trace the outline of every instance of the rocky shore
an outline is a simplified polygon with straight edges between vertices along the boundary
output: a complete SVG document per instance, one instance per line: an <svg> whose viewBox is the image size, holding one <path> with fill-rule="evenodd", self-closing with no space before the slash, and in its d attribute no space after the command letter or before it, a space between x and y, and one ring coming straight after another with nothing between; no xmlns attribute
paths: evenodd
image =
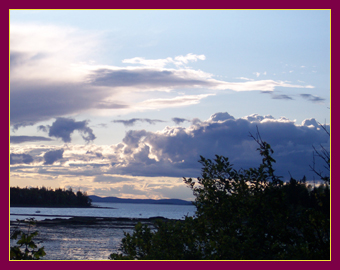
<svg viewBox="0 0 340 270"><path fill-rule="evenodd" d="M43 226L75 226L73 225L80 226L101 226L114 228L119 229L133 229L138 222L152 226L153 226L155 220L160 219L164 221L171 220L163 217L139 218L124 218L102 217L97 217L75 216L67 216L63 215L62 218L58 218L40 220L36 221L35 225L36 227ZM21 221L11 221L11 227L24 223ZM35 214L34 216L44 216L48 217L48 215Z"/></svg>

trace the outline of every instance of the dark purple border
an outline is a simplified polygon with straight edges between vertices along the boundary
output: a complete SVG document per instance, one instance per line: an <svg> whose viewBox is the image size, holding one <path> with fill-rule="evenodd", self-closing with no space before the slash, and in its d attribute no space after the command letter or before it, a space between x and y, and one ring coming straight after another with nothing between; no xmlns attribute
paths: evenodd
<svg viewBox="0 0 340 270"><path fill-rule="evenodd" d="M100 5L95 2L81 1L59 1L55 4L51 2L42 1L26 2L21 1L4 1L1 5L1 17L0 15L2 33L1 46L1 76L3 87L1 91L1 104L0 108L4 123L9 127L9 93L8 89L9 81L9 70L8 66L9 56L9 44L8 40L9 34L9 9L49 9L58 8L79 9L104 8L127 9L131 8L138 9L213 9L222 8L231 9L244 8L263 9L274 8L317 9L332 9L332 66L333 74L337 74L336 70L337 66L338 54L336 45L338 40L337 29L337 8L336 1L319 2L303 1L286 1L279 6L278 2L268 1L255 2L253 1L240 2L216 1L212 2L192 1L172 1L169 3L156 1L140 2L142 1L123 2L107 1ZM100 267L107 267L129 269L160 269L164 270L176 268L225 268L234 267L238 269L252 269L262 268L279 270L296 269L321 269L327 266L327 270L333 269L337 269L340 254L339 249L339 234L338 229L339 219L336 214L337 204L339 200L337 194L339 184L336 177L339 174L333 169L332 179L336 179L332 183L332 208L334 209L332 217L332 260L324 262L313 261L311 262L260 262L253 262L247 261L243 262L199 261L185 262L175 261L163 262L159 261L149 262L104 262L92 261L70 262L61 261L45 262L9 262L8 234L9 230L8 218L9 212L8 180L2 179L6 184L7 189L4 195L0 197L2 206L4 210L2 214L1 230L3 235L1 247L1 265L2 269L33 268L37 270L49 268L56 269L62 267L67 269L80 267L93 270L95 263L100 263ZM332 149L339 149L339 144L335 139L340 127L334 124L338 111L336 102L339 98L339 93L334 84L333 85L331 104L332 112L332 133L333 137L332 144ZM2 139L7 142L1 146L2 152L2 171L9 172L9 156L4 154L10 152L8 147L9 137L5 136L3 131ZM332 165L337 164L337 157L333 154L332 159Z"/></svg>

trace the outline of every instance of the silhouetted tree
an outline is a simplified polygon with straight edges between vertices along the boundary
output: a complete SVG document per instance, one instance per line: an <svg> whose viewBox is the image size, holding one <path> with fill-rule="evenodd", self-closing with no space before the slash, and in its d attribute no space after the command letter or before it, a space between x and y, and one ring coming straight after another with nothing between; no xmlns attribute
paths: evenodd
<svg viewBox="0 0 340 270"><path fill-rule="evenodd" d="M146 225L138 224L132 234L126 233L121 243L120 252L111 254L109 259L174 260L274 260L328 260L330 256L330 211L329 206L330 192L329 185L325 183L318 187L307 186L304 178L299 181L292 178L289 182L285 183L275 173L273 166L275 162L272 156L273 152L270 145L262 140L258 133L256 137L252 136L259 145L258 151L262 157L262 162L259 167L236 171L226 157L218 156L213 160L201 158L202 169L201 176L194 180L190 178L184 178L184 182L191 188L196 198L194 203L197 208L195 217L186 217L184 221L156 221L154 231Z"/></svg>

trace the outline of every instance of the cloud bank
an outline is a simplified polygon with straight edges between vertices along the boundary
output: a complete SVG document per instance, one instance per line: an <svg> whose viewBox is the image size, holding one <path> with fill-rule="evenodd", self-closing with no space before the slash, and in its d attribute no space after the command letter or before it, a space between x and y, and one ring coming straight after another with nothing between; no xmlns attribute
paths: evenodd
<svg viewBox="0 0 340 270"><path fill-rule="evenodd" d="M284 118L276 119L271 116L252 115L236 119L228 113L218 113L213 115L206 121L197 122L188 128L178 127L168 127L160 132L148 132L144 130L132 131L127 132L122 144L117 146L116 151L120 152L120 162L111 168L111 172L120 174L158 176L170 176L175 177L199 175L199 155L209 158L213 158L215 154L227 156L237 168L245 168L256 166L260 163L260 156L256 151L257 145L248 134L256 134L257 127L264 140L270 143L275 152L274 157L277 161L276 167L278 174L288 178L290 173L298 178L304 176L313 177L308 168L312 164L313 147L322 144L329 145L329 137L316 123L315 119L307 119L301 125L297 125L288 119Z"/></svg>
<svg viewBox="0 0 340 270"><path fill-rule="evenodd" d="M329 148L329 137L313 118L305 120L299 125L292 121L283 117L276 119L270 115L263 116L254 114L237 119L228 113L215 113L208 119L204 121L195 120L188 128L177 126L169 126L160 131L154 132L143 130L128 130L121 143L105 147L90 145L78 149L71 145L63 148L67 154L64 158L60 150L44 155L46 165L52 164L55 160L63 158L65 165L65 173L72 173L72 168L78 167L77 174L89 174L87 164L96 169L90 175L121 175L158 177L191 177L198 176L200 171L199 156L201 155L207 158L214 158L214 155L222 155L230 158L231 163L237 168L247 168L259 165L261 159L256 150L257 145L248 134L256 134L256 129L260 131L261 137L271 145L275 152L274 157L277 161L276 168L278 174L288 178L290 172L293 176L298 178L305 175L312 178L313 176L309 170L313 157L313 145L317 147L321 145ZM65 134L58 129L61 138L68 141L72 129L66 129ZM24 153L33 156L43 153L31 150Z"/></svg>
<svg viewBox="0 0 340 270"><path fill-rule="evenodd" d="M66 144L62 147L58 146L28 145L23 146L19 144L11 145L11 175L32 175L42 177L61 177L65 179L72 178L71 182L64 183L74 183L75 179L87 179L87 189L102 194L115 194L122 197L128 197L132 194L140 196L163 198L167 194L173 194L175 198L177 193L189 196L190 192L183 186L182 177L196 177L200 175L201 166L198 162L200 155L211 159L218 155L227 156L236 169L256 167L261 163L261 158L257 150L258 145L248 134L255 135L258 128L263 140L271 145L274 151L273 157L277 162L274 166L277 175L282 176L287 180L292 176L300 180L305 174L308 180L318 179L316 175L312 173L309 166L313 164L313 146L319 149L320 145L329 150L330 139L326 132L322 129L314 118L305 119L300 125L284 117L276 118L270 115L263 115L254 114L236 118L226 112L212 114L208 120L193 119L189 127L168 126L162 130L154 132L143 130L131 130L127 131L121 143L110 145L98 145L92 144L80 145ZM318 172L324 170L321 160L316 162ZM185 118L179 118L180 122Z"/></svg>

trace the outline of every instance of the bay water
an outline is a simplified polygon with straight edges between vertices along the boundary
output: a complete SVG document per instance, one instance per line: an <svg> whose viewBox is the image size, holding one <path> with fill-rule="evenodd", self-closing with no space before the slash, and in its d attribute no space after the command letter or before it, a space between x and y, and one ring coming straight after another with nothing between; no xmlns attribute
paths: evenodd
<svg viewBox="0 0 340 270"><path fill-rule="evenodd" d="M99 225L87 226L70 225L45 226L38 226L36 229L40 232L36 240L38 242L42 241L39 246L43 246L46 254L42 259L45 260L107 260L110 254L117 251L125 232L132 233L133 228L119 228L111 226L97 226ZM55 218L86 217L95 217L102 218L106 217L117 218L139 218L162 217L173 219L184 219L185 216L193 216L196 209L194 205L176 205L154 204L108 203L93 203L93 205L101 208L54 208L32 207L10 207L10 220L23 219L33 217L37 220L51 219ZM11 245L15 243L11 240Z"/></svg>

